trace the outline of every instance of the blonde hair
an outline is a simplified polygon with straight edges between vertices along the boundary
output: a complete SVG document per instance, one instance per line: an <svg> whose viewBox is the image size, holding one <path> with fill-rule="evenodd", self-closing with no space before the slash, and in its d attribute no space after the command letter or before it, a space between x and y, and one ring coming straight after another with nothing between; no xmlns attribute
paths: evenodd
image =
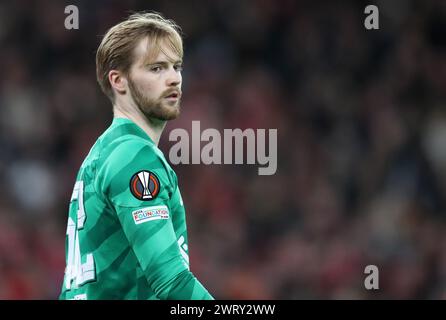
<svg viewBox="0 0 446 320"><path fill-rule="evenodd" d="M109 71L114 70L119 70L127 75L134 59L133 55L134 49L139 41L148 36L149 57L156 57L163 50L161 44L166 44L168 48L182 59L183 55L183 46L180 27L174 21L163 18L159 13L153 12L142 12L132 14L125 20L109 29L103 38L98 48L96 55L96 70L97 80L103 92L114 102L114 94L108 78Z"/></svg>

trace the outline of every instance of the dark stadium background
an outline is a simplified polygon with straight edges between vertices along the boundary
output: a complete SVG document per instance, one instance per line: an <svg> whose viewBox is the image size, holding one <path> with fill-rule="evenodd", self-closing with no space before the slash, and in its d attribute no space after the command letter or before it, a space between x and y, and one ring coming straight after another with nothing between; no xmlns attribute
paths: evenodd
<svg viewBox="0 0 446 320"><path fill-rule="evenodd" d="M179 23L185 35L184 93L181 118L168 124L160 146L167 156L170 145L168 134L175 127L190 129L192 120L201 120L201 128L278 128L278 169L274 176L258 176L256 165L173 165L178 176L187 212L192 271L216 298L229 299L446 299L446 244L445 211L446 179L446 1L314 1L270 0L248 1L229 0L209 1L18 1L0 2L0 235L0 299L57 299L64 270L64 243L68 204L78 168L99 134L109 125L112 117L111 106L96 84L94 55L102 35L113 25L127 16L130 10L156 10ZM369 4L376 4L380 11L380 29L367 31L364 27L364 7ZM370 264L378 266L380 271L379 291L364 290L364 267ZM79 7L80 30L66 30L64 7L70 3Z"/></svg>

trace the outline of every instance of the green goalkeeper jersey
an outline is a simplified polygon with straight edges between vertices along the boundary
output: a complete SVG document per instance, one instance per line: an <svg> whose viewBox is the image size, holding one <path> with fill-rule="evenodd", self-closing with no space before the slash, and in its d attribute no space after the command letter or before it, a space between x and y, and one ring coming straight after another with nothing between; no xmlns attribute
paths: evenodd
<svg viewBox="0 0 446 320"><path fill-rule="evenodd" d="M60 299L214 299L189 270L188 241L184 206L178 186L177 176L166 160L163 154L145 132L129 119L115 118L112 124L95 143L79 170L70 203L66 239L66 269Z"/></svg>

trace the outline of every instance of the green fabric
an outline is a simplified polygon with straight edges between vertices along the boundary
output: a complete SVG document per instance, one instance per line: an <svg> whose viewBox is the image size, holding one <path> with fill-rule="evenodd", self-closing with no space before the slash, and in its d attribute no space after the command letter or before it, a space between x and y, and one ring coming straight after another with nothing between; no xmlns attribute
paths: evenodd
<svg viewBox="0 0 446 320"><path fill-rule="evenodd" d="M128 119L115 118L112 124L97 141L90 151L79 171L75 190L70 203L66 242L66 261L67 265L60 299L214 299L189 270L187 233L185 211L179 188L176 174L167 162L163 154L144 131ZM151 199L141 198L142 191L140 179L135 182L135 174L145 171L149 178ZM136 194L131 191L132 185L137 189Z"/></svg>

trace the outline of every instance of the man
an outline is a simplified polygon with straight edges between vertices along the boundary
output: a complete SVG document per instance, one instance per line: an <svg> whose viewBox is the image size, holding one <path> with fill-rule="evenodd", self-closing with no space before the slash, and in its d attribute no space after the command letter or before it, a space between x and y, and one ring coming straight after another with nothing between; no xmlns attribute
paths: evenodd
<svg viewBox="0 0 446 320"><path fill-rule="evenodd" d="M214 299L189 270L188 246L185 213L176 175L157 146L166 122L179 116L181 92L183 47L178 25L154 13L137 13L110 29L104 37L98 49L96 59L98 83L113 103L114 121L97 141L84 161L78 173L69 209L66 243L66 269L60 299Z"/></svg>

